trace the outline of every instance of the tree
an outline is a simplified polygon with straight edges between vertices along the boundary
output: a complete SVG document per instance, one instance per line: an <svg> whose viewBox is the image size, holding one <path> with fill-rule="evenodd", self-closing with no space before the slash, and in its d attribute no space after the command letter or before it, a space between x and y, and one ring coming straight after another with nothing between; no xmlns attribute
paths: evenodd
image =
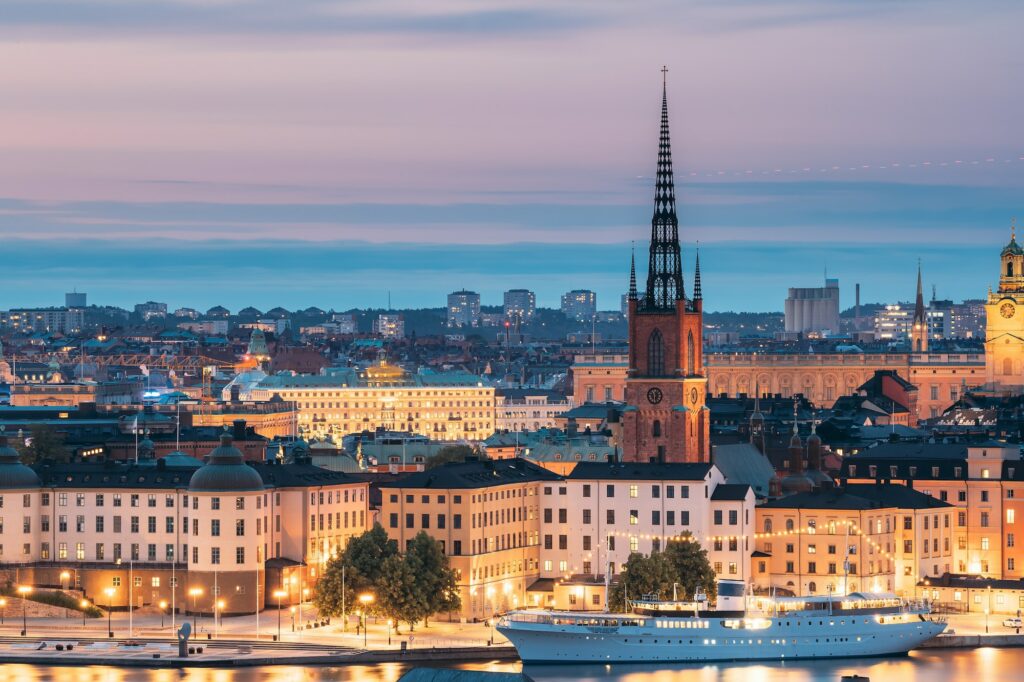
<svg viewBox="0 0 1024 682"><path fill-rule="evenodd" d="M69 454L64 445L64 435L49 425L41 424L31 426L29 436L25 440L15 439L14 445L21 455L22 462L29 465L38 464L47 459L65 463L70 459Z"/></svg>
<svg viewBox="0 0 1024 682"><path fill-rule="evenodd" d="M713 600L717 593L716 575L708 559L707 551L687 533L681 539L669 541L666 546L664 553L671 565L675 576L675 580L683 589L684 598L692 599L698 587L703 589L709 599Z"/></svg>
<svg viewBox="0 0 1024 682"><path fill-rule="evenodd" d="M397 633L400 621L408 623L411 632L414 627L415 622L428 616L427 596L420 590L414 563L407 553L405 556L395 555L388 557L381 566L381 580L378 590L378 602L383 612L394 619Z"/></svg>
<svg viewBox="0 0 1024 682"><path fill-rule="evenodd" d="M330 617L353 611L359 595L364 592L376 592L381 580L383 566L387 559L398 554L397 542L389 539L385 530L379 523L375 523L373 528L351 539L342 554L330 560L314 589L313 601L321 614Z"/></svg>
<svg viewBox="0 0 1024 682"><path fill-rule="evenodd" d="M444 553L439 542L421 530L411 541L405 553L405 558L413 570L416 580L416 591L424 597L425 612L423 616L425 628L430 615L457 610L462 606L455 578L455 572L450 568L449 559Z"/></svg>
<svg viewBox="0 0 1024 682"><path fill-rule="evenodd" d="M443 465L448 462L461 462L465 461L466 457L482 457L481 452L479 450L463 444L458 444L454 445L448 445L439 449L435 455L429 458L424 469L432 469Z"/></svg>
<svg viewBox="0 0 1024 682"><path fill-rule="evenodd" d="M636 552L630 555L618 583L612 586L609 602L609 609L622 612L628 608L627 599L632 600L649 594L663 597L667 594L671 594L673 583L678 582L673 565L662 552L653 552L649 557Z"/></svg>

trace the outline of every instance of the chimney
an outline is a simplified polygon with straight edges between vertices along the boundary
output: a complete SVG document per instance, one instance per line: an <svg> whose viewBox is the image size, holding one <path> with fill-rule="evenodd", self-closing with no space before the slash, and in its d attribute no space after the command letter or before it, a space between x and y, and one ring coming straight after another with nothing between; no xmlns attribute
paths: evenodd
<svg viewBox="0 0 1024 682"><path fill-rule="evenodd" d="M233 440L238 441L246 441L246 421L243 419L238 419L233 421Z"/></svg>
<svg viewBox="0 0 1024 682"><path fill-rule="evenodd" d="M856 283L855 288L856 295L855 296L855 318L860 318L860 283Z"/></svg>
<svg viewBox="0 0 1024 682"><path fill-rule="evenodd" d="M230 388L230 401L234 403L240 401L240 386L234 383Z"/></svg>

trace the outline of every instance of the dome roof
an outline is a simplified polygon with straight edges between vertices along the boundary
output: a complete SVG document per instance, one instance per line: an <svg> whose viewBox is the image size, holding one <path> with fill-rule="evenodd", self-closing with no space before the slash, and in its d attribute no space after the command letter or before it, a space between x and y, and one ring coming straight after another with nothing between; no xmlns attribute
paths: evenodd
<svg viewBox="0 0 1024 682"><path fill-rule="evenodd" d="M1001 253L1002 256L1011 255L1020 255L1024 254L1024 249L1015 241L1015 234L1013 234L1010 241L1003 249Z"/></svg>
<svg viewBox="0 0 1024 682"><path fill-rule="evenodd" d="M15 449L9 446L6 436L0 434L0 489L33 488L40 486L40 480L37 474L29 467L21 462L19 454Z"/></svg>
<svg viewBox="0 0 1024 682"><path fill-rule="evenodd" d="M221 445L211 452L205 464L196 470L190 481L189 487L191 491L257 491L263 489L263 481L258 472L244 462L242 452L232 445L231 434L224 433L221 437Z"/></svg>
<svg viewBox="0 0 1024 682"><path fill-rule="evenodd" d="M802 473L797 474L792 474L782 479L781 484L782 493L787 494L803 492L808 492L812 490L814 486L812 480Z"/></svg>

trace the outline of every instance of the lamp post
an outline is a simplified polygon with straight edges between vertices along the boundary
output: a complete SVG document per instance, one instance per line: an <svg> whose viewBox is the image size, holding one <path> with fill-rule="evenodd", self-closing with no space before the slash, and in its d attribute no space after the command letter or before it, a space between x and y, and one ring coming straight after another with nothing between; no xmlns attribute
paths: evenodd
<svg viewBox="0 0 1024 682"><path fill-rule="evenodd" d="M287 595L286 590L278 589L273 592L273 596L277 599L278 612L277 625L277 640L281 642L281 610L282 606L281 599Z"/></svg>
<svg viewBox="0 0 1024 682"><path fill-rule="evenodd" d="M71 575L69 571L65 570L60 573L61 585L62 590L67 590Z"/></svg>
<svg viewBox="0 0 1024 682"><path fill-rule="evenodd" d="M987 598L985 612L985 629L987 635L989 632L989 614L991 610L991 584L987 588Z"/></svg>
<svg viewBox="0 0 1024 682"><path fill-rule="evenodd" d="M6 598L0 597L0 624L1 626L4 622L7 602Z"/></svg>
<svg viewBox="0 0 1024 682"><path fill-rule="evenodd" d="M83 598L80 602L79 605L82 611L82 626L84 631L86 623L86 610L89 608L90 604L88 600Z"/></svg>
<svg viewBox="0 0 1024 682"><path fill-rule="evenodd" d="M387 621L388 633L388 645L390 646L392 642L391 637L391 631L394 623L392 619L389 618Z"/></svg>
<svg viewBox="0 0 1024 682"><path fill-rule="evenodd" d="M192 597L193 605L193 630L198 637L198 629L197 625L198 619L198 614L196 601L198 596L202 595L203 591L200 587L194 587L189 589L188 595Z"/></svg>
<svg viewBox="0 0 1024 682"><path fill-rule="evenodd" d="M108 639L113 637L111 616L112 618L112 600L115 590L113 587L107 587L104 591L108 599Z"/></svg>
<svg viewBox="0 0 1024 682"><path fill-rule="evenodd" d="M166 600L161 600L158 605L161 613L161 630L164 626L164 620L167 607L168 603Z"/></svg>
<svg viewBox="0 0 1024 682"><path fill-rule="evenodd" d="M216 601L214 605L215 609L214 613L215 627L215 631L214 635L215 639L219 639L219 631L220 621L222 617L222 612L225 606L225 601L221 599Z"/></svg>
<svg viewBox="0 0 1024 682"><path fill-rule="evenodd" d="M295 606L290 606L291 629L293 633L296 631L295 612L296 611Z"/></svg>
<svg viewBox="0 0 1024 682"><path fill-rule="evenodd" d="M366 613L369 606L371 604L375 601L375 596L370 593L365 593L358 596L359 601L362 605L362 623L364 638L364 649L367 645L367 632Z"/></svg>
<svg viewBox="0 0 1024 682"><path fill-rule="evenodd" d="M18 595L20 595L23 603L23 628L21 632L21 636L27 636L27 597L32 591L32 587L26 585L22 585L17 588Z"/></svg>

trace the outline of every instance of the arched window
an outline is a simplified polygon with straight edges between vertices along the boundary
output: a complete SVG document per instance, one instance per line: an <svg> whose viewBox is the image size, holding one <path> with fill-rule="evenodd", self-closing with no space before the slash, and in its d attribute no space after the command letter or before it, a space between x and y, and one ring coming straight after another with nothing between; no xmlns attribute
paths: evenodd
<svg viewBox="0 0 1024 682"><path fill-rule="evenodd" d="M1011 358L1005 358L1003 361L1003 367L1002 371L1003 375L1009 376L1013 374L1013 362Z"/></svg>
<svg viewBox="0 0 1024 682"><path fill-rule="evenodd" d="M1014 275L1014 271L1013 262L1011 261L1007 261L1006 274L1007 277L1013 277Z"/></svg>
<svg viewBox="0 0 1024 682"><path fill-rule="evenodd" d="M794 521L791 519L787 519L786 522L786 531L793 531L794 529Z"/></svg>
<svg viewBox="0 0 1024 682"><path fill-rule="evenodd" d="M809 594L815 594L816 590L816 583L812 581L813 582L809 582L808 587Z"/></svg>
<svg viewBox="0 0 1024 682"><path fill-rule="evenodd" d="M687 374L691 376L695 374L695 361L696 357L694 337L693 337L692 331L688 332L687 345Z"/></svg>
<svg viewBox="0 0 1024 682"><path fill-rule="evenodd" d="M651 334L648 343L648 365L647 372L649 376L664 376L665 371L663 338L660 330L655 329Z"/></svg>
<svg viewBox="0 0 1024 682"><path fill-rule="evenodd" d="M765 533L771 533L773 528L772 519L770 518L764 518L764 527L763 529Z"/></svg>
<svg viewBox="0 0 1024 682"><path fill-rule="evenodd" d="M662 434L661 429L661 424L660 420L654 420L652 426L652 436L656 438L661 437Z"/></svg>

